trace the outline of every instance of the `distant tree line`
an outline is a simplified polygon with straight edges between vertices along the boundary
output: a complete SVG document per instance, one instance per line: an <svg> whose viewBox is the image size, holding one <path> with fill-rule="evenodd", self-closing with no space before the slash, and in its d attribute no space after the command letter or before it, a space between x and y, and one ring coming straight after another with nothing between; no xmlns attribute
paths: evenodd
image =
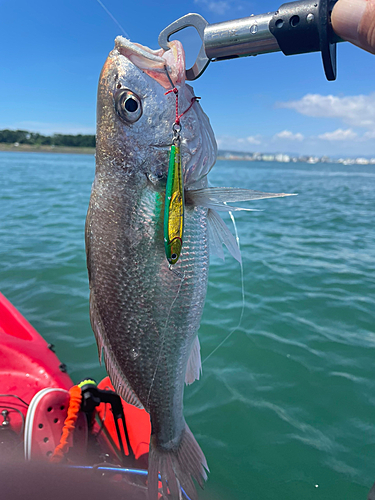
<svg viewBox="0 0 375 500"><path fill-rule="evenodd" d="M0 143L15 144L13 143L36 145L47 145L77 147L90 147L94 148L96 144L95 135L84 135L80 134L76 135L60 134L54 134L51 136L45 136L38 133L21 130L10 130L6 129L4 130L0 130Z"/></svg>

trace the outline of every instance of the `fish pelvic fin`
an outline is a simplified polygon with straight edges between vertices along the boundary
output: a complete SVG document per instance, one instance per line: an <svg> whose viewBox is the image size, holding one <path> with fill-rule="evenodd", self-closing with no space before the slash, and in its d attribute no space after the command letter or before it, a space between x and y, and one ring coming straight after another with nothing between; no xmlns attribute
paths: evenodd
<svg viewBox="0 0 375 500"><path fill-rule="evenodd" d="M171 495L171 499L176 500L180 499L180 486L191 500L198 500L197 492L194 485L193 478L197 481L201 488L204 488L204 483L207 479L208 466L204 454L186 423L185 428L183 432L181 441L177 448L166 449L158 445L155 434L151 436L149 457L148 480L148 500L157 500L158 496L159 472L161 477L163 493L167 494L167 487Z"/></svg>
<svg viewBox="0 0 375 500"><path fill-rule="evenodd" d="M96 304L94 292L91 289L90 296L90 319L92 328L97 342L99 358L100 363L102 362L102 358L104 358L105 366L113 386L118 394L128 403L133 405L140 409L144 408L138 397L130 385L128 381L120 369L108 341L103 324L100 317Z"/></svg>
<svg viewBox="0 0 375 500"><path fill-rule="evenodd" d="M186 372L185 377L185 384L188 385L192 384L195 380L199 380L202 371L202 367L200 349L200 345L198 335L196 335L195 339L194 339L190 355L188 360Z"/></svg>
<svg viewBox="0 0 375 500"><path fill-rule="evenodd" d="M207 217L208 225L208 235L210 248L210 252L216 255L224 261L224 252L222 246L224 244L233 257L240 263L242 262L240 250L236 240L219 214L214 209L209 209Z"/></svg>

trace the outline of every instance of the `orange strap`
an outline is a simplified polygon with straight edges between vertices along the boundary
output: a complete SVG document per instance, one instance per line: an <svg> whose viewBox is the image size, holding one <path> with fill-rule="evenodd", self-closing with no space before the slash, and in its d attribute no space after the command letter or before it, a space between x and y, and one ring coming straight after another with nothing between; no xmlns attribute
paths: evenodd
<svg viewBox="0 0 375 500"><path fill-rule="evenodd" d="M55 449L50 459L51 462L56 463L61 462L65 455L68 451L70 446L68 442L69 436L74 432L76 423L81 406L82 396L81 388L76 385L69 390L70 398L69 406L66 418L64 424L61 437L60 442Z"/></svg>

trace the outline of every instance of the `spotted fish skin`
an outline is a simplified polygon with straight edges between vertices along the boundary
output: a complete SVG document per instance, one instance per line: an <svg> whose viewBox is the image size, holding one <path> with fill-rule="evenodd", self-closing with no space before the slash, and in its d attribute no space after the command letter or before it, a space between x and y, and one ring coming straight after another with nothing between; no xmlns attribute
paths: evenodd
<svg viewBox="0 0 375 500"><path fill-rule="evenodd" d="M150 413L152 429L149 462L149 499L157 499L157 472L161 473L172 493L178 498L178 481L192 498L196 498L192 476L201 484L206 477L207 464L203 454L186 424L183 414L183 392L187 363L198 331L206 294L209 256L207 237L207 208L187 204L185 208L183 248L178 261L171 272L165 253L163 231L165 192L173 124L175 115L174 96L165 96L168 81L160 71L155 75L152 61L129 42L125 49L119 42L110 54L103 68L98 86L96 171L86 222L86 244L90 289L90 317L99 348L116 391L127 401L144 408ZM216 159L216 143L208 120L197 103L182 120L181 152L186 189L207 186L206 176ZM187 108L193 96L192 89L184 83L184 62L182 45L173 41L173 48L165 61L179 91L180 106ZM139 99L143 114L134 122L128 122L116 112L117 96L126 89ZM138 67L149 62L152 66L149 73ZM128 56L129 49L134 56L136 64ZM163 52L154 57L162 58Z"/></svg>

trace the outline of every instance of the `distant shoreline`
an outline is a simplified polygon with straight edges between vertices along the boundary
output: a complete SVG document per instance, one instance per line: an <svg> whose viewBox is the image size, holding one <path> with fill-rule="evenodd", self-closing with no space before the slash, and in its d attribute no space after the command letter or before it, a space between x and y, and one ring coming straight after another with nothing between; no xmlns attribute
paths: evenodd
<svg viewBox="0 0 375 500"><path fill-rule="evenodd" d="M375 158L346 158L334 159L327 157L311 157L307 156L301 157L294 157L287 155L280 154L276 155L262 154L259 153L251 155L250 153L219 153L217 160L232 161L247 161L252 162L256 161L261 162L263 161L283 163L293 163L300 162L310 164L322 163L325 164L329 163L349 165L375 165ZM35 153L66 154L95 155L96 148L93 147L63 146L20 144L19 145L4 143L0 143L0 152L18 152Z"/></svg>
<svg viewBox="0 0 375 500"><path fill-rule="evenodd" d="M54 146L42 145L38 146L26 144L19 144L17 147L13 144L0 143L0 151L5 152L29 152L43 153L82 154L95 155L95 148L83 147Z"/></svg>

